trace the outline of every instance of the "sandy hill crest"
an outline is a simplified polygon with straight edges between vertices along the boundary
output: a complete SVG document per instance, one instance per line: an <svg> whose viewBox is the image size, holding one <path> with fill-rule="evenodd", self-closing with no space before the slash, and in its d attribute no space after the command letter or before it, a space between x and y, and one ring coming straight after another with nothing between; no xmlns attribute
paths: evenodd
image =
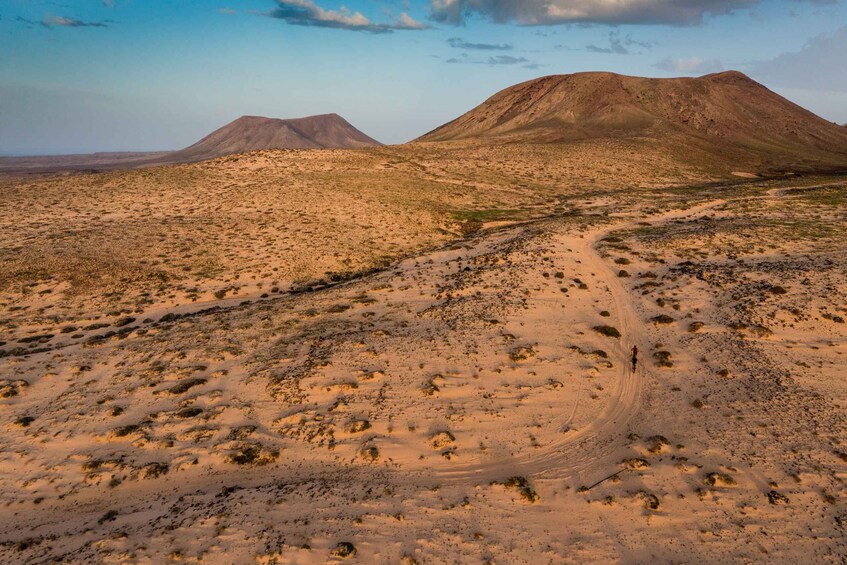
<svg viewBox="0 0 847 565"><path fill-rule="evenodd" d="M263 149L357 148L382 145L380 143L361 132L340 116L335 113L296 119L278 119L254 116L243 116L215 131L189 147L170 155L173 160L203 160L230 154Z"/></svg>
<svg viewBox="0 0 847 565"><path fill-rule="evenodd" d="M516 85L499 92L471 111L423 136L416 141L449 141L467 139L487 141L544 143L616 138L670 140L675 144L690 143L715 155L717 163L732 153L756 156L756 161L766 168L799 167L843 168L847 166L847 131L789 101L737 71L728 71L695 78L658 79L626 76L605 72L595 72L548 76Z"/></svg>

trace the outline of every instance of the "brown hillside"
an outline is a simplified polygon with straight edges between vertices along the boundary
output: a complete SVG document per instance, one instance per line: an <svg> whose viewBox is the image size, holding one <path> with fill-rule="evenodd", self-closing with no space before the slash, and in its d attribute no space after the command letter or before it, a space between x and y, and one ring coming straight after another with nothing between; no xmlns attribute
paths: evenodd
<svg viewBox="0 0 847 565"><path fill-rule="evenodd" d="M171 155L171 159L181 161L194 161L253 150L274 149L354 148L376 146L381 144L358 130L337 114L327 114L316 116L288 120L251 116L244 116L213 132L193 145Z"/></svg>
<svg viewBox="0 0 847 565"><path fill-rule="evenodd" d="M255 150L278 149L355 148L382 146L379 142L361 132L337 114L329 114L288 120L251 116L244 116L215 131L189 147L178 151L147 153L100 153L84 155L17 157L0 157L0 173L11 174L34 174L46 172L81 170L107 170L156 166L203 161L227 155Z"/></svg>
<svg viewBox="0 0 847 565"><path fill-rule="evenodd" d="M739 72L730 71L695 78L652 79L598 72L542 77L501 91L473 110L416 140L443 141L470 139L503 142L560 142L596 139L639 138L673 148L688 147L692 152L682 158L695 158L709 165L745 164L764 170L785 169L837 169L847 167L847 131L790 102Z"/></svg>

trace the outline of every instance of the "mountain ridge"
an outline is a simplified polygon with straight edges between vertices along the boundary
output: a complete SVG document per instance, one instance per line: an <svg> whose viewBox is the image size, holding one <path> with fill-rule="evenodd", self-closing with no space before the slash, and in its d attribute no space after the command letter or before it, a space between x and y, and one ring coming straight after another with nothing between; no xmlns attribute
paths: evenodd
<svg viewBox="0 0 847 565"><path fill-rule="evenodd" d="M284 119L245 115L212 132L194 144L171 155L175 159L203 160L246 151L266 149L286 149L355 148L381 146L379 142L358 130L338 114L332 113L292 119Z"/></svg>
<svg viewBox="0 0 847 565"><path fill-rule="evenodd" d="M808 168L847 169L847 131L780 96L737 70L701 76L661 79L629 76L606 72L593 72L545 76L518 84L500 91L470 111L418 138L413 142L445 142L450 141L554 143L604 139L625 139L689 144L715 156L716 164L733 152L766 169Z"/></svg>
<svg viewBox="0 0 847 565"><path fill-rule="evenodd" d="M270 149L349 149L383 146L379 142L360 131L338 114L332 113L300 118L284 119L245 115L208 134L193 144L180 150L152 152L100 152L88 154L8 157L0 157L0 173L27 174L48 172L88 170L93 171L127 169L197 162L248 151Z"/></svg>

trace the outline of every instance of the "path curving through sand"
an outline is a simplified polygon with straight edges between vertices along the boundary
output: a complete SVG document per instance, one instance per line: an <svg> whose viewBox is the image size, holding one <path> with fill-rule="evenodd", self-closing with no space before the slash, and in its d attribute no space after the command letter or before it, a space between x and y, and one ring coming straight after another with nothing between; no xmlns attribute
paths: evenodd
<svg viewBox="0 0 847 565"><path fill-rule="evenodd" d="M613 232L630 228L637 224L633 221L603 227L582 235L564 234L559 238L555 249L558 254L568 250L576 251L587 269L598 274L607 286L613 305L612 317L622 336L615 340L610 357L619 369L619 375L610 401L595 420L580 429L562 434L562 438L527 456L518 456L504 461L492 460L452 464L447 468L439 467L431 471L442 483L450 484L479 483L503 478L504 472L540 479L594 479L600 469L614 469L618 462L607 461L618 446L617 438L627 433L627 425L640 408L641 394L644 381L652 376L648 361L643 356L649 349L647 337L651 332L637 311L629 290L622 283L612 265L601 257L596 248L598 242ZM655 224L701 215L725 203L723 198L680 210L673 210L645 218ZM632 345L637 345L643 353L636 372L631 369L630 354ZM566 428L576 412L575 407L558 424L560 428Z"/></svg>

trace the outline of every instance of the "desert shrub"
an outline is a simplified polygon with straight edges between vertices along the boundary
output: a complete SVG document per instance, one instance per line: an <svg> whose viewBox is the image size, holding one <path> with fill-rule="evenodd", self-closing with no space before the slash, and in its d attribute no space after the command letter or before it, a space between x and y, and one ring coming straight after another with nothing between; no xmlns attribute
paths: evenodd
<svg viewBox="0 0 847 565"><path fill-rule="evenodd" d="M227 461L240 465L267 465L278 458L279 452L266 450L261 444L255 443L248 443L238 446L234 452L228 456Z"/></svg>
<svg viewBox="0 0 847 565"><path fill-rule="evenodd" d="M644 502L645 508L652 510L658 510L660 504L659 500L657 496L651 493L641 490L643 491L639 491L638 496L641 497Z"/></svg>
<svg viewBox="0 0 847 565"><path fill-rule="evenodd" d="M440 389L434 381L442 376L437 374L431 377L421 388L421 391L427 396L432 396L436 393L440 391Z"/></svg>
<svg viewBox="0 0 847 565"><path fill-rule="evenodd" d="M170 469L168 464L159 462L156 462L145 465L142 469L141 476L146 479L154 479L159 477L168 473Z"/></svg>
<svg viewBox="0 0 847 565"><path fill-rule="evenodd" d="M433 448L439 449L445 447L454 443L456 438L451 432L447 431L443 431L432 434L431 441Z"/></svg>
<svg viewBox="0 0 847 565"><path fill-rule="evenodd" d="M531 486L527 479L521 476L515 476L508 479L503 485L507 488L518 490L519 494L528 502L531 503L537 502L540 498L536 491Z"/></svg>
<svg viewBox="0 0 847 565"><path fill-rule="evenodd" d="M349 425L347 429L348 433L360 433L365 431L371 428L371 423L367 420L358 420L353 422Z"/></svg>
<svg viewBox="0 0 847 565"><path fill-rule="evenodd" d="M779 504L786 504L790 501L786 496L774 490L772 490L767 493L767 497L770 504L778 505Z"/></svg>
<svg viewBox="0 0 847 565"><path fill-rule="evenodd" d="M650 465L645 459L639 458L629 458L624 460L620 462L630 469L644 469L649 467Z"/></svg>
<svg viewBox="0 0 847 565"><path fill-rule="evenodd" d="M617 338L622 337L618 329L614 327L606 325L600 325L598 326L594 326L593 330L600 334L608 337Z"/></svg>
<svg viewBox="0 0 847 565"><path fill-rule="evenodd" d="M331 550L330 555L333 558L342 559L346 559L355 556L357 552L356 547L352 543L348 542L340 542Z"/></svg>
<svg viewBox="0 0 847 565"><path fill-rule="evenodd" d="M116 428L112 431L112 435L116 437L125 437L139 430L141 426L139 425L127 425L120 427Z"/></svg>
<svg viewBox="0 0 847 565"><path fill-rule="evenodd" d="M107 511L102 517L98 519L98 524L103 524L107 522L114 521L118 515L118 512L114 510Z"/></svg>
<svg viewBox="0 0 847 565"><path fill-rule="evenodd" d="M15 424L22 427L28 427L35 419L34 417L26 416L22 416L15 420Z"/></svg>
<svg viewBox="0 0 847 565"><path fill-rule="evenodd" d="M708 485L713 486L734 486L738 483L730 476L728 474L716 472L711 472L706 475L704 480Z"/></svg>
<svg viewBox="0 0 847 565"><path fill-rule="evenodd" d="M192 388L198 386L205 384L207 380L203 378L194 378L181 381L166 391L173 395L183 394Z"/></svg>
<svg viewBox="0 0 847 565"><path fill-rule="evenodd" d="M380 455L378 448L375 446L363 446L359 453L360 457L364 460L374 462L378 460Z"/></svg>
<svg viewBox="0 0 847 565"><path fill-rule="evenodd" d="M536 354L535 350L530 346L522 346L514 349L509 353L509 358L514 362L524 361L532 357Z"/></svg>
<svg viewBox="0 0 847 565"><path fill-rule="evenodd" d="M653 353L653 356L656 361L656 365L660 367L672 367L673 365L671 358L671 353L667 351L658 351Z"/></svg>
<svg viewBox="0 0 847 565"><path fill-rule="evenodd" d="M122 327L130 324L136 321L136 318L129 316L124 317L120 318L114 322L114 326L117 327Z"/></svg>

